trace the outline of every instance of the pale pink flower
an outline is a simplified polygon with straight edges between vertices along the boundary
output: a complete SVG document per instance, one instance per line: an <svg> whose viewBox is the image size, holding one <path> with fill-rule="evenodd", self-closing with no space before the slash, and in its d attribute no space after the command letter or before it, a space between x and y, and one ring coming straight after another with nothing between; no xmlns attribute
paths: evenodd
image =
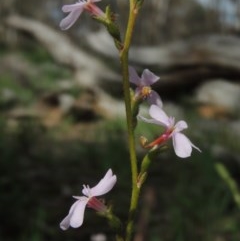
<svg viewBox="0 0 240 241"><path fill-rule="evenodd" d="M92 188L91 188L87 185L83 185L83 187L82 192L84 196L73 196L73 197L78 200L71 206L69 213L63 220L60 224L60 228L64 230L68 229L69 227L70 226L74 228L80 227L82 225L84 217L84 214L86 206L92 208L98 212L106 212L107 210L107 206L102 202L98 199L97 200L96 196L100 196L105 194L109 192L113 187L116 183L117 179L116 175L113 175L112 171L110 168L105 175L100 181L97 185Z"/></svg>
<svg viewBox="0 0 240 241"><path fill-rule="evenodd" d="M166 113L158 106L156 105L152 105L149 110L149 114L152 118L153 119L148 119L141 116L139 116L140 119L146 122L155 124L160 125L165 127L165 131L162 135L152 142L145 147L151 147L165 143L168 139L172 138L174 150L177 156L182 157L180 158L185 158L190 156L192 151L192 147L196 149L201 152L201 150L192 143L185 135L180 132L188 127L187 123L183 120L179 121L175 124L175 118L173 117L168 117Z"/></svg>
<svg viewBox="0 0 240 241"><path fill-rule="evenodd" d="M69 13L60 23L60 27L62 30L66 30L70 28L76 21L84 10L88 11L91 15L96 16L105 16L105 14L99 7L94 4L95 2L99 2L102 0L79 0L77 3L68 5L64 5L62 8L62 11L68 13L69 11Z"/></svg>
<svg viewBox="0 0 240 241"><path fill-rule="evenodd" d="M155 83L155 82L159 80L159 77L157 76L149 70L147 69L144 70L141 77L139 77L136 71L133 67L129 67L129 81L137 86L135 90L135 98L138 99L146 99L150 105L154 104L160 106L158 107L162 107L162 101L160 97L156 91L152 90L151 85Z"/></svg>

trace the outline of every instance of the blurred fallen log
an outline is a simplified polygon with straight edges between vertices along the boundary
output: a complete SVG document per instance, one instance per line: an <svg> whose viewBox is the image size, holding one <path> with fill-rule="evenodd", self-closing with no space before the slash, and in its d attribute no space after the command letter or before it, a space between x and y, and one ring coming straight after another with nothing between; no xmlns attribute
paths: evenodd
<svg viewBox="0 0 240 241"><path fill-rule="evenodd" d="M239 80L240 76L240 39L233 36L207 36L203 37L196 37L189 40L176 41L162 46L147 46L139 47L133 46L130 51L130 63L141 70L147 67L162 78L155 84L154 88L159 91L161 95L171 96L187 89L191 89L203 81L213 78L225 78L229 80ZM104 89L111 92L113 84L121 93L121 85L120 76L107 66L101 58L98 59L94 54L90 54L85 50L78 47L67 38L64 33L55 30L39 22L18 16L11 16L6 19L7 24L13 28L29 32L45 47L57 62L69 66L75 70L76 75L76 79L80 79L80 85L92 88ZM118 54L111 39L105 29L86 35L87 43L90 48L101 56L108 59L111 62L118 64Z"/></svg>
<svg viewBox="0 0 240 241"><path fill-rule="evenodd" d="M160 66L162 68L187 67L202 66L206 66L210 65L215 66L226 68L230 68L234 70L240 71L240 38L232 36L216 36L196 37L192 39L184 41L177 41L167 45L163 46L132 48L131 57L131 61L135 62L139 64L156 65Z"/></svg>
<svg viewBox="0 0 240 241"><path fill-rule="evenodd" d="M240 38L232 36L206 36L204 37L198 37L184 41L177 41L167 45L162 46L138 48L136 47L132 48L132 52L130 54L130 61L135 64L144 66L144 64L152 68L158 68L162 71L161 80L156 85L156 89L168 89L172 87L171 91L178 90L180 86L184 88L187 86L191 87L211 78L224 78L230 80L240 80Z"/></svg>
<svg viewBox="0 0 240 241"><path fill-rule="evenodd" d="M187 40L177 41L167 44L159 46L143 46L139 47L133 46L130 50L130 62L133 66L137 66L141 69L145 68L149 68L157 74L161 76L161 79L155 84L155 88L162 94L169 95L182 89L184 91L186 87L192 88L194 85L198 84L207 79L216 78L225 78L229 80L240 80L240 38L233 36L210 36L200 36ZM98 53L111 59L115 59L117 57L117 53L115 50L110 38L104 30L87 35L87 43ZM93 40L98 39L98 43Z"/></svg>
<svg viewBox="0 0 240 241"><path fill-rule="evenodd" d="M136 65L142 65L152 67L157 67L161 69L171 69L183 67L205 66L212 65L221 67L234 69L240 71L240 38L233 36L208 35L210 36L201 36L192 38L188 40L175 41L161 46L132 46L130 50L130 62ZM111 58L116 58L117 53L111 39L104 30L100 30L100 31L92 33L87 36L88 44L96 51ZM96 43L96 38L99 41Z"/></svg>

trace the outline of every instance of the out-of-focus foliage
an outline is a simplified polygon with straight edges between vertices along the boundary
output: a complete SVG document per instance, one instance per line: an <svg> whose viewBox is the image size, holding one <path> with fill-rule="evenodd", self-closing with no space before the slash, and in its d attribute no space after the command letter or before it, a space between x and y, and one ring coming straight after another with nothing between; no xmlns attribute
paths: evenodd
<svg viewBox="0 0 240 241"><path fill-rule="evenodd" d="M102 219L89 210L86 215L86 221L81 229L71 229L65 233L58 228L59 221L65 216L69 206L73 202L71 195L80 195L81 184L88 183L93 186L100 175L110 166L118 176L118 182L112 193L105 198L113 203L115 211L122 217L127 218L123 208L128 204L128 157L123 132L123 125L119 122L103 123L95 133L98 139L93 142L86 142L76 139L66 138L65 129L56 129L49 132L38 123L25 121L14 130L7 128L7 123L1 118L0 127L0 207L1 219L0 238L7 241L36 240L42 241L48 239L53 240L67 240L78 239L89 240L90 235L94 233L103 232L111 237L111 231L107 227ZM236 240L239 235L239 224L240 218L238 209L227 186L219 176L215 168L215 161L204 144L207 138L197 143L203 148L203 153L199 155L195 153L191 159L184 161L172 155L160 155L152 165L146 187L152 187L154 195L154 204L150 212L147 229L149 240L162 240L167 241L178 240L182 241L189 240L196 240L217 241L219 237L229 240Z"/></svg>
<svg viewBox="0 0 240 241"><path fill-rule="evenodd" d="M96 121L94 129L87 123L77 122L65 116L58 125L48 129L39 119L25 118L19 120L8 118L7 106L2 105L2 95L0 98L0 240L9 241L41 241L45 240L60 241L81 240L88 241L91 234L101 232L107 233L111 237L112 233L102 219L89 210L86 216L86 222L81 229L64 232L59 229L59 223L66 215L73 200L71 195L79 195L83 184L88 183L93 185L110 166L118 176L118 182L112 193L106 199L113 203L114 210L121 216L126 218L125 208L128 204L128 193L130 188L127 181L130 177L127 151L123 120L113 121ZM227 122L202 120L194 114L189 106L184 106L189 112L186 119L189 124L188 134L196 145L202 149L202 154L195 153L190 160L180 160L171 154L172 148L153 163L146 186L154 189L154 205L151 210L147 229L149 241L189 241L236 241L240 240L240 214L228 186L219 176L215 168L215 163L221 161L239 186L239 153L240 147L234 131L229 131L231 119ZM239 34L239 22L229 23L220 6L220 0L210 1L212 6L206 7L195 0L146 0L135 31L134 45L154 45L201 34L216 33L226 34L230 33ZM14 104L26 107L31 105L48 92L59 91L60 81L66 79L68 84L74 79L70 70L57 65L41 45L30 35L5 28L4 21L0 21L0 61L12 53L20 63L30 62L18 71L10 71L6 68L0 67L0 91L7 89L14 93ZM65 15L60 11L63 3L75 1L56 1L9 0L0 2L0 20L9 15L15 13L44 22L57 28L60 20ZM83 15L80 21L66 34L76 40L78 44L84 44L84 36L90 31L98 29L98 25L87 16ZM126 19L127 1L108 0L100 2L102 6L109 2L115 11L122 14L117 16L122 28ZM137 137L144 133L150 139L158 135L159 128L144 125L140 123L137 130ZM77 99L81 90L75 86L66 92ZM226 147L227 154L216 158L215 152ZM239 1L228 0L224 2L234 5L239 12ZM172 100L181 105L185 102L174 96ZM145 151L138 146L139 156ZM139 216L144 205L141 202Z"/></svg>

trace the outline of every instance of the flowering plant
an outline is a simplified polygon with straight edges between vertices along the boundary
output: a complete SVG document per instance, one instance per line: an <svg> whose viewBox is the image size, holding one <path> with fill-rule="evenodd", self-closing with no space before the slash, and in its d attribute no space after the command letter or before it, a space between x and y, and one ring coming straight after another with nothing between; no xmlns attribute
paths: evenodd
<svg viewBox="0 0 240 241"><path fill-rule="evenodd" d="M162 146L166 144L169 139L172 139L174 150L177 156L181 158L186 158L190 156L193 148L200 150L181 132L188 127L187 123L183 120L179 121L175 124L175 118L167 115L163 110L163 103L158 93L152 89L152 85L159 80L159 77L146 68L140 78L133 66L129 66L129 49L135 24L139 11L143 4L143 0L129 0L129 16L123 40L121 37L120 31L115 21L116 14L112 13L108 5L103 12L95 3L102 0L79 0L77 3L63 6L62 11L69 13L60 23L61 29L66 30L73 25L84 10L90 13L95 20L104 25L109 33L112 37L116 47L118 49L122 73L122 77L123 85L128 137L129 157L132 178L131 179L131 198L129 208L129 215L128 220L123 222L114 214L110 208L100 201L97 197L105 194L111 190L115 184L117 179L110 168L102 180L93 188L84 185L82 192L84 196L73 196L77 200L71 207L69 213L59 225L64 230L70 227L76 228L82 225L84 217L85 208L88 207L92 208L100 214L108 219L110 224L116 229L116 241L131 241L133 237L134 223L134 219L138 204L141 190L143 184L146 179L152 159L154 158L157 150L162 150ZM138 120L162 126L165 130L155 141L148 143L145 138L141 138L143 147L146 148L146 153L141 162L137 158L135 138L135 130ZM148 101L150 119L144 117L139 115L139 107L144 100ZM132 84L137 87L132 90L131 85Z"/></svg>
<svg viewBox="0 0 240 241"><path fill-rule="evenodd" d="M159 106L160 107L162 107L162 101L159 95L156 91L152 90L151 85L158 81L159 79L159 77L157 76L149 70L147 69L144 70L141 77L139 77L136 71L133 67L129 67L129 81L137 86L137 87L134 92L135 92L135 96L134 97L135 101L137 100L141 100L139 101L146 99L150 105L153 104L155 104Z"/></svg>
<svg viewBox="0 0 240 241"><path fill-rule="evenodd" d="M87 185L83 185L83 188L82 193L86 196L73 196L73 197L78 200L71 206L69 213L63 220L60 224L60 227L64 230L68 229L70 225L72 228L77 228L81 226L83 222L84 217L84 213L86 206L87 206L99 212L104 214L108 212L107 206L95 197L100 196L105 194L111 190L115 184L117 180L117 179L116 175L113 175L112 171L110 168L106 174L105 174L104 178L100 180L100 181L97 185L92 188L91 188Z"/></svg>
<svg viewBox="0 0 240 241"><path fill-rule="evenodd" d="M68 16L63 19L60 23L60 27L62 30L66 30L70 28L77 20L84 10L88 11L91 15L95 16L99 16L104 17L105 15L103 11L98 7L94 4L94 2L98 2L102 0L79 0L77 3L63 6L62 9L63 12L69 12Z"/></svg>
<svg viewBox="0 0 240 241"><path fill-rule="evenodd" d="M185 158L190 156L192 151L192 146L196 149L201 152L199 148L194 145L185 135L180 132L188 127L187 123L183 120L179 121L175 124L175 118L173 117L168 117L167 115L162 109L155 105L152 105L149 110L149 114L152 118L153 119L148 119L141 116L139 116L139 119L141 119L146 122L155 124L166 127L165 128L165 130L163 134L155 140L144 147L153 147L164 144L165 142L171 138L172 138L174 150L177 156L182 157L180 158Z"/></svg>

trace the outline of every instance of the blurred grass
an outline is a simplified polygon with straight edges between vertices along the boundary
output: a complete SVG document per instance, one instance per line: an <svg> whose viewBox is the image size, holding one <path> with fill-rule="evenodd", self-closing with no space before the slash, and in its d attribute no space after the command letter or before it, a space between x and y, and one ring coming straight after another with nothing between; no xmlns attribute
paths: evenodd
<svg viewBox="0 0 240 241"><path fill-rule="evenodd" d="M111 232L100 218L96 217L91 210L87 210L86 222L80 230L72 229L63 233L58 226L59 222L66 215L73 200L71 196L80 194L82 184L94 185L110 166L118 176L118 184L106 198L113 201L115 211L122 217L126 218L125 208L128 204L128 194L130 189L128 185L129 176L128 163L128 155L126 147L126 137L123 132L124 124L120 121L105 123L96 132L97 139L93 142L86 142L75 139L67 139L63 137L57 136L44 128L38 123L30 121L21 123L19 127L15 130L7 128L7 123L2 117L0 124L0 209L1 216L0 240L10 241L35 240L89 240L90 233L107 232L110 236ZM155 205L152 210L149 222L149 240L179 241L194 240L214 241L223 240L239 241L239 226L240 216L227 185L219 176L215 168L215 160L206 149L202 154L194 153L190 160L177 159L174 154L162 155L152 164L146 186L153 187L155 194Z"/></svg>
<svg viewBox="0 0 240 241"><path fill-rule="evenodd" d="M71 82L72 75L70 70L57 65L48 53L41 47L36 44L31 43L25 46L19 51L9 49L5 46L0 46L0 57L2 58L7 57L11 55L18 61L22 60L27 69L19 73L18 70L12 69L8 69L0 68L0 90L7 89L13 91L14 95L17 99L19 105L29 105L38 100L39 96L44 93L47 93L57 91L60 89L59 80L70 80ZM80 90L76 88L73 88L68 91L75 96L79 94Z"/></svg>
<svg viewBox="0 0 240 241"><path fill-rule="evenodd" d="M30 89L23 87L17 83L9 73L5 73L7 74L1 75L0 80L0 90L7 89L9 89L15 93L16 93L16 97L18 98L20 103L25 104L29 103L33 98L34 96L34 94L31 89ZM0 98L0 105L1 103L1 96Z"/></svg>

